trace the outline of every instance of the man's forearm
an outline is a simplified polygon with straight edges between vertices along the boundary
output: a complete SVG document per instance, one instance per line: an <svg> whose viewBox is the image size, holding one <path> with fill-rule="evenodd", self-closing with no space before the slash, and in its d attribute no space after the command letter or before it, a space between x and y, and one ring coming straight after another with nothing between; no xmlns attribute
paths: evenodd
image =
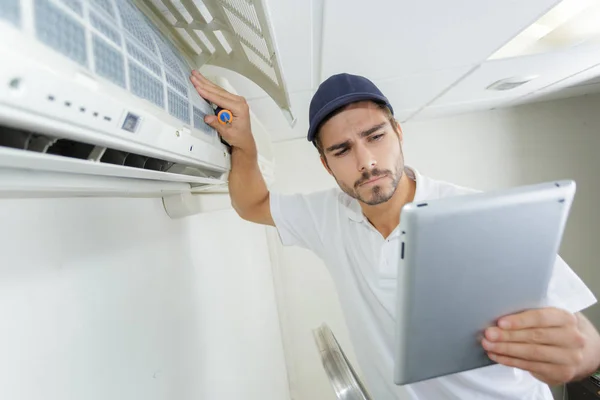
<svg viewBox="0 0 600 400"><path fill-rule="evenodd" d="M229 176L229 190L233 207L242 216L249 210L264 200L268 195L268 189L259 168L256 145L249 149L232 148L231 163L231 170Z"/></svg>
<svg viewBox="0 0 600 400"><path fill-rule="evenodd" d="M251 122L250 109L246 99L228 92L210 81L195 69L192 73L191 81L200 96L213 103L230 110L233 114L233 120L226 126L221 125L215 115L206 115L203 121L217 131L223 140L231 146L231 169L228 179L229 192L232 204L234 208L242 218L247 219L253 215L257 209L263 209L264 202L270 197L258 165L257 147L251 129Z"/></svg>

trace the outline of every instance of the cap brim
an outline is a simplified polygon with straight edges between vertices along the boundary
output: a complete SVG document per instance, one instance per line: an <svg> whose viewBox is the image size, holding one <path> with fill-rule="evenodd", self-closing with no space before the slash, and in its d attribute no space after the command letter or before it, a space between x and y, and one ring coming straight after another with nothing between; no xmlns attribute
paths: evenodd
<svg viewBox="0 0 600 400"><path fill-rule="evenodd" d="M309 128L308 135L307 137L309 141L313 141L317 130L326 117L335 111L349 104L361 101L371 100L380 103L386 104L392 113L393 115L393 110L387 99L383 96L380 96L376 94L364 92L366 93L352 93L339 97L325 105L313 118L313 122Z"/></svg>

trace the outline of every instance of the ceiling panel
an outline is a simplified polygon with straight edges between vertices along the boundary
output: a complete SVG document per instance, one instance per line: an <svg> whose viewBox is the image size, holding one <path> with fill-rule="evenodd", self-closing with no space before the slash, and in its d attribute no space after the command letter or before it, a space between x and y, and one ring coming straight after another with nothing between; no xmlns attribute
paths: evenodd
<svg viewBox="0 0 600 400"><path fill-rule="evenodd" d="M469 67L458 67L421 74L417 74L389 80L375 80L374 82L389 100L396 113L397 119L407 118L413 113L434 99L455 82L468 73L473 68ZM406 112L411 110L411 114Z"/></svg>
<svg viewBox="0 0 600 400"><path fill-rule="evenodd" d="M324 17L322 78L341 72L361 74L374 80L399 77L429 70L437 70L480 63L555 5L559 0L453 0L370 0L367 4L362 0L328 0L325 5Z"/></svg>
<svg viewBox="0 0 600 400"><path fill-rule="evenodd" d="M507 106L506 100L502 99L493 99L491 100L477 101L441 106L434 106L426 108L411 118L410 121L446 117L472 112L490 110Z"/></svg>
<svg viewBox="0 0 600 400"><path fill-rule="evenodd" d="M507 102L544 88L566 78L570 77L599 63L600 63L600 52L598 46L592 47L580 47L566 51L533 55L508 59L488 61L433 103L432 106L444 106L476 101L486 101L496 99L503 99ZM524 85L511 90L501 91L485 90L489 85L499 80L515 76L526 76L529 75L539 75L539 77Z"/></svg>
<svg viewBox="0 0 600 400"><path fill-rule="evenodd" d="M536 101L535 102L556 100L587 95L600 93L600 83L595 83L593 84L568 87L558 91L552 92L546 92L540 95L534 99L530 99L528 102Z"/></svg>
<svg viewBox="0 0 600 400"><path fill-rule="evenodd" d="M545 101L577 96L600 92L600 59L598 64L579 73L562 80L554 84L516 100L515 104L522 104L527 102L540 101Z"/></svg>
<svg viewBox="0 0 600 400"><path fill-rule="evenodd" d="M433 99L460 77L469 72L470 68L462 67L438 71L426 74L418 74L398 79L378 81L374 82L388 98L394 108L395 116L399 121L404 122L426 104ZM306 136L308 128L308 111L313 92L309 91L291 93L291 99L298 121L296 127L292 129L287 124L271 99L266 97L250 99L249 102L252 109L271 132L274 140L278 141Z"/></svg>
<svg viewBox="0 0 600 400"><path fill-rule="evenodd" d="M469 101L458 103L442 105L433 105L428 107L412 117L411 120L419 120L443 117L465 113L517 106L529 103L556 100L590 94L600 93L600 63L579 73L559 81L553 85L547 86L531 94L523 96L506 98L507 97Z"/></svg>
<svg viewBox="0 0 600 400"><path fill-rule="evenodd" d="M416 108L415 109L411 109L395 110L394 112L394 116L398 122L403 123L407 121L420 110Z"/></svg>
<svg viewBox="0 0 600 400"><path fill-rule="evenodd" d="M312 60L312 45L311 41L312 19L311 1L307 0L295 1L269 1L268 4L279 54L281 59L284 77L287 83L289 92L295 92L307 90L311 90Z"/></svg>
<svg viewBox="0 0 600 400"><path fill-rule="evenodd" d="M600 93L600 83L592 83L594 84L573 86L554 91L543 91L536 94L536 96L529 96L518 99L509 105L514 106L530 103L537 102L551 101L587 95Z"/></svg>
<svg viewBox="0 0 600 400"><path fill-rule="evenodd" d="M592 83L590 84L566 87L555 91L542 90L534 96L526 96L511 100L503 99L496 99L455 104L450 105L429 107L412 116L409 121L414 121L438 118L449 117L474 112L479 112L518 106L532 103L557 100L586 95L600 93L600 83Z"/></svg>
<svg viewBox="0 0 600 400"><path fill-rule="evenodd" d="M395 116L400 122L404 122L426 104L461 77L469 72L471 68L467 67L460 67L446 70L435 71L427 74L417 74L397 79L377 81L374 82L388 98L394 108ZM308 110L313 91L303 91L290 94L292 102L298 120L297 125L293 130L288 126L271 99L266 97L250 99L249 102L252 109L271 132L274 140L278 141L306 136L308 128Z"/></svg>

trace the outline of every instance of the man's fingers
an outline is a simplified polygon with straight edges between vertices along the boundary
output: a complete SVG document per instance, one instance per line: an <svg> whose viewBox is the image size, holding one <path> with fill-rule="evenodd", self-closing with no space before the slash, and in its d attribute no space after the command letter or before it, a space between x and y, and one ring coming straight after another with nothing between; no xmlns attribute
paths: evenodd
<svg viewBox="0 0 600 400"><path fill-rule="evenodd" d="M537 379L544 381L548 383L557 384L570 381L576 376L576 371L572 366L564 365L557 365L549 363L532 361L509 357L503 355L492 353L488 353L489 358L498 363L507 366L512 367L531 372Z"/></svg>
<svg viewBox="0 0 600 400"><path fill-rule="evenodd" d="M242 111L241 103L235 100L225 97L220 93L208 87L194 84L194 86L200 95L204 98L223 108L231 110L235 115L239 115Z"/></svg>
<svg viewBox="0 0 600 400"><path fill-rule="evenodd" d="M204 122L211 127L217 131L221 136L225 136L229 137L231 134L233 129L232 125L229 125L223 124L219 122L217 117L213 115L208 115L204 118Z"/></svg>
<svg viewBox="0 0 600 400"><path fill-rule="evenodd" d="M251 129L249 106L246 100L242 97L230 93L209 81L197 71L192 71L190 79L195 88L200 96L207 100L224 109L230 110L233 115L232 120L230 124L222 124L215 115L209 115L205 116L204 121L218 132L223 140L232 147L251 150L255 148L255 144Z"/></svg>
<svg viewBox="0 0 600 400"><path fill-rule="evenodd" d="M485 330L485 338L492 342L512 342L538 344L553 345L561 347L572 348L583 347L585 338L575 327L563 328L536 328L516 330L503 330L499 328L493 327Z"/></svg>
<svg viewBox="0 0 600 400"><path fill-rule="evenodd" d="M546 373L551 372L552 368L555 368L555 366L549 363L533 361L525 360L507 356L495 353L488 353L489 358L498 363L504 365L517 368L528 371L538 373Z"/></svg>
<svg viewBox="0 0 600 400"><path fill-rule="evenodd" d="M212 82L205 77L199 72L196 70L192 70L192 77L195 78L198 82L199 83L204 85L213 87L217 87L217 85Z"/></svg>
<svg viewBox="0 0 600 400"><path fill-rule="evenodd" d="M204 88L209 89L213 89L209 91L211 91L219 94L234 101L237 100L239 101L240 97L229 92L215 84L209 80L197 71L193 69L192 74L192 82Z"/></svg>
<svg viewBox="0 0 600 400"><path fill-rule="evenodd" d="M566 364L579 362L579 352L574 352L568 349L553 346L534 344L506 342L491 342L483 338L482 345L486 351L496 354L513 358L524 360L550 363L555 364Z"/></svg>
<svg viewBox="0 0 600 400"><path fill-rule="evenodd" d="M208 125L217 130L219 130L221 127L216 116L212 115L208 115L204 118L204 122Z"/></svg>
<svg viewBox="0 0 600 400"><path fill-rule="evenodd" d="M498 326L503 329L509 329L513 330L518 329L539 328L548 327L559 327L567 325L576 325L577 321L575 316L567 311L556 308L546 308L542 309L531 310L503 317L499 319Z"/></svg>

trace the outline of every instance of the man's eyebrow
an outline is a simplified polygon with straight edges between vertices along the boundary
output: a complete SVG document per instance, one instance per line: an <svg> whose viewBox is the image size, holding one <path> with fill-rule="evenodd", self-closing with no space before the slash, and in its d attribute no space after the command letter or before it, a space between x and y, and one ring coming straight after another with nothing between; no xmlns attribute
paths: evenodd
<svg viewBox="0 0 600 400"><path fill-rule="evenodd" d="M348 140L341 143L335 144L331 146L326 149L326 152L332 152L336 150L338 150L349 147L350 143L350 141Z"/></svg>
<svg viewBox="0 0 600 400"><path fill-rule="evenodd" d="M387 123L388 122L383 122L368 129L364 131L359 134L361 138L367 137L368 136L384 127ZM348 140L341 143L335 144L329 147L324 151L328 152L331 152L349 147L350 145L350 141Z"/></svg>
<svg viewBox="0 0 600 400"><path fill-rule="evenodd" d="M383 122L383 123L376 125L371 128L360 133L360 137L363 138L368 136L384 127L387 123L388 122Z"/></svg>

